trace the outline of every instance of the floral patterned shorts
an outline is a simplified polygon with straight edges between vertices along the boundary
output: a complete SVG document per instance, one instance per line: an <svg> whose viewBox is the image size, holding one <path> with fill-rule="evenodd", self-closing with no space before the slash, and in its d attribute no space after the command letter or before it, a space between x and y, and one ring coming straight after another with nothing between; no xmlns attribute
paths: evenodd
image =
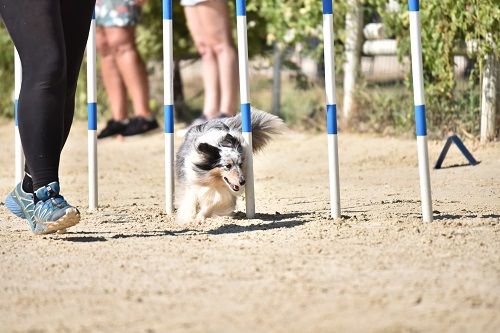
<svg viewBox="0 0 500 333"><path fill-rule="evenodd" d="M181 5L184 6L193 6L198 4L199 3L206 1L207 0L181 0Z"/></svg>
<svg viewBox="0 0 500 333"><path fill-rule="evenodd" d="M111 27L117 27L132 26L137 24L139 19L140 7L136 5L134 0L96 0L95 14L96 18L96 24L100 26Z"/></svg>

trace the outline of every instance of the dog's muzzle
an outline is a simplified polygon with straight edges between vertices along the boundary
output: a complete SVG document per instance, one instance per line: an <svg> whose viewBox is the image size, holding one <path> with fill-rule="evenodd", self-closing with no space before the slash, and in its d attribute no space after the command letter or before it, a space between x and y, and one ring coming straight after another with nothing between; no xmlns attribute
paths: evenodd
<svg viewBox="0 0 500 333"><path fill-rule="evenodd" d="M234 184L233 184L229 181L227 177L223 177L224 180L233 191L236 192L240 191L241 189L244 185L246 183L244 179L240 180L240 185Z"/></svg>

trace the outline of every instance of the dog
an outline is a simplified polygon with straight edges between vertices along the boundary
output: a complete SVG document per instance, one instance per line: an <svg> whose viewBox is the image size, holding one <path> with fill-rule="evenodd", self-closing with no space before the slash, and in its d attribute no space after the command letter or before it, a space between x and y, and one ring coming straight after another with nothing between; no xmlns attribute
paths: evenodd
<svg viewBox="0 0 500 333"><path fill-rule="evenodd" d="M235 209L237 197L243 193L246 181L246 156L251 153L248 146L241 133L242 118L240 114L233 117L208 120L204 123L190 128L186 134L185 138L176 155L176 176L179 184L180 202L177 212L176 221L181 224L204 221L207 217L232 215ZM272 135L281 133L284 129L284 123L279 117L252 108L251 115L253 153L260 151L269 141Z"/></svg>

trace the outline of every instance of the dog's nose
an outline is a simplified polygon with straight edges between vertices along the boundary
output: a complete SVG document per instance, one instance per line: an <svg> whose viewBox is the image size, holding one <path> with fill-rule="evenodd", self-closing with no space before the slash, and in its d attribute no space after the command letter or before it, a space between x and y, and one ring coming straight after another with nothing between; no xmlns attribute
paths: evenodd
<svg viewBox="0 0 500 333"><path fill-rule="evenodd" d="M245 179L240 179L239 182L241 186L245 185L246 182Z"/></svg>

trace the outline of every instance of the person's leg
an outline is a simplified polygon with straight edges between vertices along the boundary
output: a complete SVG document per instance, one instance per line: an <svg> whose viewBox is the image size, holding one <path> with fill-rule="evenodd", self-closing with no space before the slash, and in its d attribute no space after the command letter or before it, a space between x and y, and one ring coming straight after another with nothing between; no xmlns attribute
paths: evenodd
<svg viewBox="0 0 500 333"><path fill-rule="evenodd" d="M200 10L201 4L191 6L185 6L184 10L188 27L196 47L201 56L203 69L202 74L204 86L204 98L203 115L208 119L217 117L220 111L219 96L220 96L219 87L219 76L217 59L215 54L211 48L207 44L205 27L201 24L203 14Z"/></svg>
<svg viewBox="0 0 500 333"><path fill-rule="evenodd" d="M143 117L148 118L153 116L149 108L149 89L147 76L144 64L139 54L135 44L135 38L134 27L129 26L125 27L106 27L106 39L122 77L128 92L131 98L134 110L134 114L139 117Z"/></svg>
<svg viewBox="0 0 500 333"><path fill-rule="evenodd" d="M69 134L73 119L75 107L75 97L78 78L88 37L91 19L95 4L95 0L60 0L61 4L61 13L65 44L66 48L67 78L66 102L64 110L64 134L61 151Z"/></svg>
<svg viewBox="0 0 500 333"><path fill-rule="evenodd" d="M26 193L22 188L22 184L18 184L5 200L6 206L13 214L28 220L31 230L36 234L45 234L71 227L79 222L80 215L77 209L68 204L60 194L58 171L61 151L66 136L64 123L68 80L65 38L62 23L61 2L50 0L19 0L15 2L7 0L0 0L0 13L18 51L23 69L21 90L19 98L19 128L28 168L32 177L34 194Z"/></svg>
<svg viewBox="0 0 500 333"><path fill-rule="evenodd" d="M219 81L220 98L219 111L224 114L229 115L235 115L237 107L238 84L237 71L237 57L231 32L231 28L230 19L226 2L219 0L208 0L197 5L199 18L199 23L202 27L206 43L216 57Z"/></svg>
<svg viewBox="0 0 500 333"><path fill-rule="evenodd" d="M127 119L127 101L126 88L117 65L117 63L111 48L107 40L106 31L110 28L104 27L97 27L96 38L96 47L100 57L101 72L105 90L107 94L113 121L123 121Z"/></svg>
<svg viewBox="0 0 500 333"><path fill-rule="evenodd" d="M58 180L58 171L60 155L64 134L63 118L66 95L66 87L67 81L65 47L59 1L47 0L30 1L26 0L19 0L15 2L7 0L0 0L0 13L20 55L23 71L22 83L19 101L19 129L28 167L33 178L33 187L36 189Z"/></svg>
<svg viewBox="0 0 500 333"><path fill-rule="evenodd" d="M63 138L61 150L69 134L74 114L76 87L80 68L84 52L90 24L90 18L95 4L95 0L87 0L75 2L64 0L61 3L61 17L66 50L66 75L67 85L65 101L65 107L63 115ZM33 182L27 162L24 169L26 173L23 182L23 190L30 193L33 193Z"/></svg>

